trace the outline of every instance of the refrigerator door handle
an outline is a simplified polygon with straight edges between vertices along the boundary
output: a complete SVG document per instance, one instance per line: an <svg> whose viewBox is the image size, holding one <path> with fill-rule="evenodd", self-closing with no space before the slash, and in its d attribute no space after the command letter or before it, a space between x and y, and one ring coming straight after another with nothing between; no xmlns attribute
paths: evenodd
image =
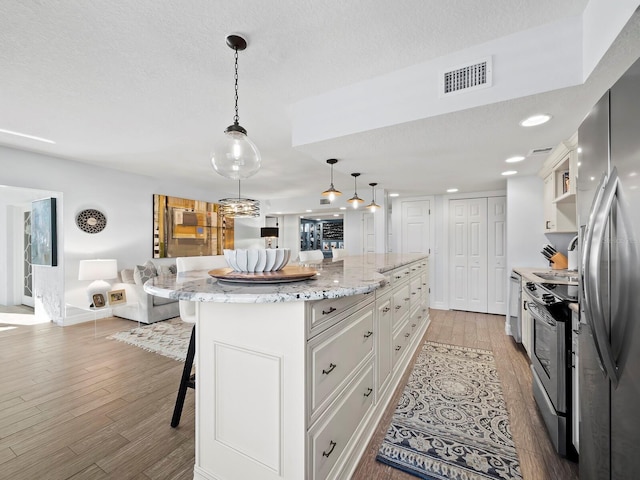
<svg viewBox="0 0 640 480"><path fill-rule="evenodd" d="M595 342L602 363L607 375L615 387L617 387L619 376L605 324L605 312L598 289L601 278L601 269L602 247L605 237L607 223L616 195L619 179L616 168L611 171L606 185L603 191L600 205L594 216L593 227L589 249L588 274L585 290L589 293L589 307L591 311L591 319Z"/></svg>
<svg viewBox="0 0 640 480"><path fill-rule="evenodd" d="M593 234L597 213L600 209L606 183L608 178L605 172L601 178L596 188L584 234L581 264L582 267L581 272L582 277L581 282L583 297L583 304L582 306L585 320L593 333L596 351L600 368L606 374L604 363L598 344L595 340L595 330L593 318L594 314L591 298L591 291L587 286L591 283L590 279L592 276L592 265L590 261L593 242Z"/></svg>

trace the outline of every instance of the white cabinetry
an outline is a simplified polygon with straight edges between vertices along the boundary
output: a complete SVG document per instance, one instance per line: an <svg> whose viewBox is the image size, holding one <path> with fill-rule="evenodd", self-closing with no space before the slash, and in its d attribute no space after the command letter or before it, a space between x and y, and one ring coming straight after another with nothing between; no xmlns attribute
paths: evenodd
<svg viewBox="0 0 640 480"><path fill-rule="evenodd" d="M577 156L576 148L577 142L577 133L569 139L554 148L545 162L539 174L544 180L543 200L544 204L544 233L571 233L577 231L576 222L576 190Z"/></svg>
<svg viewBox="0 0 640 480"><path fill-rule="evenodd" d="M522 281L522 290L521 299L522 297L521 313L522 343L530 359L531 358L533 346L533 319L529 313L527 303L526 284L528 282Z"/></svg>

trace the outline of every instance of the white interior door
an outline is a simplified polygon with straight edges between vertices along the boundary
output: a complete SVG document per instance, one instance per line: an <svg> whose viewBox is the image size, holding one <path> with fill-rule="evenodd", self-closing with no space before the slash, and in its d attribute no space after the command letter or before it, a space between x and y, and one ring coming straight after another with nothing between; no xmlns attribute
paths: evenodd
<svg viewBox="0 0 640 480"><path fill-rule="evenodd" d="M418 200L414 201L402 201L402 253L421 253L426 254L430 253L430 202L427 200Z"/></svg>
<svg viewBox="0 0 640 480"><path fill-rule="evenodd" d="M450 200L450 308L455 309L480 312L487 312L487 198L473 198L471 199Z"/></svg>
<svg viewBox="0 0 640 480"><path fill-rule="evenodd" d="M365 253L371 253L375 252L376 243L375 240L375 236L374 213L368 212L363 214L363 227L364 239L363 243L365 251Z"/></svg>
<svg viewBox="0 0 640 480"><path fill-rule="evenodd" d="M488 211L487 215L488 231L488 259L487 303L488 313L497 314L506 314L507 310L507 278L508 278L506 266L506 197L492 197L488 199Z"/></svg>

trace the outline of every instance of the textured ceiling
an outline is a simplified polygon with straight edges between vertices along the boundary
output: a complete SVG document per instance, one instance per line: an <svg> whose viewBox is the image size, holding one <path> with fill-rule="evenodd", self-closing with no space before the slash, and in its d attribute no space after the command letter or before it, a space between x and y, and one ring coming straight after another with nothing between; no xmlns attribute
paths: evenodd
<svg viewBox="0 0 640 480"><path fill-rule="evenodd" d="M240 121L263 154L263 170L243 184L243 193L259 198L299 197L327 187L328 173L325 158L337 157L336 186L347 191L352 184L348 172L363 171L363 183L376 180L381 187L406 194L438 194L451 185L468 192L504 188L504 159L513 152L554 145L573 134L584 114L610 84L638 56L638 27L632 24L584 85L505 101L293 148L291 106L296 102L513 34L581 14L588 0L494 0L485 3L476 0L318 1L285 0L193 1L144 0L128 1L70 0L0 1L0 128L56 140L53 146L0 133L0 144L147 175L184 178L196 185L229 192L236 188L213 172L209 160L212 143L233 118L233 53L225 44L226 34L239 33L246 37L250 46L240 54ZM546 128L526 132L513 124L533 111L551 111L558 120ZM521 173L535 173L543 160L533 158L520 168Z"/></svg>

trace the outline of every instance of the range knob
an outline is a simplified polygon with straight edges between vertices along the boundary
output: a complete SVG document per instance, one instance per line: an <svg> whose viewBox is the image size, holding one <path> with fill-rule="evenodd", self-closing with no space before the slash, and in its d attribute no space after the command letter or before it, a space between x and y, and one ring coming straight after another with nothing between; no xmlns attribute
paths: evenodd
<svg viewBox="0 0 640 480"><path fill-rule="evenodd" d="M555 302L555 296L547 293L542 295L542 299L547 303L551 303Z"/></svg>
<svg viewBox="0 0 640 480"><path fill-rule="evenodd" d="M535 291L536 289L536 287L534 283L532 282L526 282L526 287L531 291Z"/></svg>

